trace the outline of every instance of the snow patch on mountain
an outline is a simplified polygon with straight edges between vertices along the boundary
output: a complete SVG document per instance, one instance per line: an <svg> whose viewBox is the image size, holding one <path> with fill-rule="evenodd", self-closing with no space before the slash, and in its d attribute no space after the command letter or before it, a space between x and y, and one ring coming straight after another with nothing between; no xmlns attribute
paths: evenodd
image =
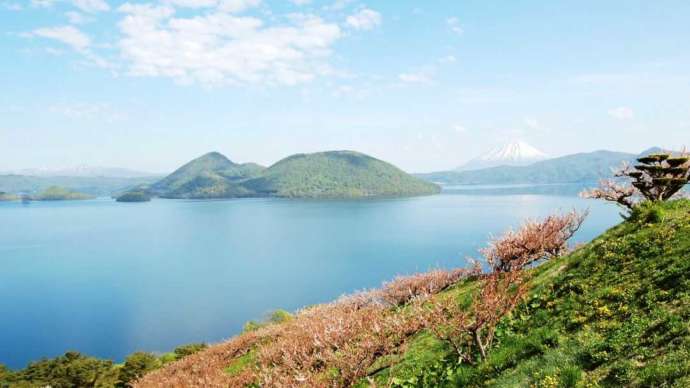
<svg viewBox="0 0 690 388"><path fill-rule="evenodd" d="M547 159L548 155L540 150L523 141L519 141L497 147L471 160L467 163L456 170L472 170L500 166L516 166L527 165L542 160Z"/></svg>

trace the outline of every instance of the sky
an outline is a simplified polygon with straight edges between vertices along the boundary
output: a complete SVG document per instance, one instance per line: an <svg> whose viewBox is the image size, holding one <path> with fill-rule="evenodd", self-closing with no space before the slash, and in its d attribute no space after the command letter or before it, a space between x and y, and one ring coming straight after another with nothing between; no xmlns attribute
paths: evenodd
<svg viewBox="0 0 690 388"><path fill-rule="evenodd" d="M370 154L413 173L453 168L500 144L523 140L552 156L603 149L638 152L655 145L676 149L690 144L690 1L584 0L575 1L289 0L0 0L0 171L27 168L63 168L81 165L119 167L165 173L204 153L217 150L237 162L257 162L267 166L291 154L348 148Z"/></svg>

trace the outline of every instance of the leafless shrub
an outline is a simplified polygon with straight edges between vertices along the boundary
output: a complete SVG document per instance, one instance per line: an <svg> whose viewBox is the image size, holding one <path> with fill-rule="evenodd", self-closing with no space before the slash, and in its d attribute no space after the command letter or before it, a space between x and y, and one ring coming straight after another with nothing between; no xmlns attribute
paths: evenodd
<svg viewBox="0 0 690 388"><path fill-rule="evenodd" d="M561 255L567 248L567 242L579 229L588 213L586 212L581 213L574 211L565 214L548 216L541 221L529 220L523 224L518 231L509 231L499 238L490 241L489 246L481 251L487 262L494 271L505 272L523 268L541 260L546 260Z"/></svg>
<svg viewBox="0 0 690 388"><path fill-rule="evenodd" d="M420 273L408 276L400 276L389 282L385 282L380 292L381 298L390 305L395 306L404 304L415 298L435 294L444 290L462 279L480 274L481 272L479 265L475 264L471 269L457 269L448 271L442 270L436 270L425 273Z"/></svg>
<svg viewBox="0 0 690 388"><path fill-rule="evenodd" d="M528 289L526 279L525 268L538 261L553 258L565 252L567 248L567 242L581 226L587 214L574 211L563 215L555 215L547 217L541 221L526 221L518 231L509 231L500 238L492 240L482 252L491 269L489 273L482 276L479 290L475 293L470 308L460 307L453 299L436 297L430 301L428 311L429 330L438 338L449 344L453 349L461 362L474 363L478 360L484 360L493 343L496 325L517 306L526 294Z"/></svg>
<svg viewBox="0 0 690 388"><path fill-rule="evenodd" d="M475 294L470 308L464 308L451 298L434 298L428 311L429 330L438 338L449 344L457 355L460 362L475 363L486 358L488 350L493 344L495 329L500 320L513 310L524 297L528 289L523 270L514 270L507 272L494 272L484 277L480 290Z"/></svg>
<svg viewBox="0 0 690 388"><path fill-rule="evenodd" d="M419 317L378 306L356 307L351 304L333 304L315 307L299 314L297 319L285 325L281 333L269 344L262 347L258 352L257 361L260 366L258 378L262 386L288 387L301 386L348 386L367 376L372 365L379 357L399 350L409 337L419 331L425 322Z"/></svg>

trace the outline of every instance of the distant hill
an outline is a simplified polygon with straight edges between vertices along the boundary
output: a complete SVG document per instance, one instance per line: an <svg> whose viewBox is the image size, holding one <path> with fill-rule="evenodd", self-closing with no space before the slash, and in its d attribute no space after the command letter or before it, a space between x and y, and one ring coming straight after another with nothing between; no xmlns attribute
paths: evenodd
<svg viewBox="0 0 690 388"><path fill-rule="evenodd" d="M18 175L40 177L71 177L94 178L100 177L105 178L140 178L156 176L157 174L123 168L113 167L105 167L81 165L70 168L37 168L14 170L0 172L0 175Z"/></svg>
<svg viewBox="0 0 690 388"><path fill-rule="evenodd" d="M266 168L253 163L236 164L218 152L211 152L193 160L184 165L163 179L152 185L149 191L153 194L167 198L221 198L249 196L253 194L240 184L248 179L256 176Z"/></svg>
<svg viewBox="0 0 690 388"><path fill-rule="evenodd" d="M145 190L152 195L167 198L199 199L273 196L281 197L328 198L350 198L388 196L406 196L432 194L440 191L437 186L414 177L387 163L363 154L350 151L332 151L312 154L297 154L284 159L267 168L252 163L236 164L220 153L214 152L202 156L186 164L167 177L147 187L140 187L135 190Z"/></svg>
<svg viewBox="0 0 690 388"><path fill-rule="evenodd" d="M541 184L584 183L595 182L600 179L612 177L612 170L621 165L622 161L631 161L640 155L602 150L588 153L580 153L542 161L525 166L504 166L468 171L450 171L421 174L416 175L425 180L446 185L479 184L486 185L509 184ZM642 154L647 154L659 149L654 148L646 151Z"/></svg>
<svg viewBox="0 0 690 388"><path fill-rule="evenodd" d="M36 195L31 196L30 199L36 201L53 201L76 200L82 200L93 199L94 196L78 192L62 187L57 186L53 186L48 188L40 193Z"/></svg>
<svg viewBox="0 0 690 388"><path fill-rule="evenodd" d="M439 189L436 185L425 182L406 173L392 165L364 154L351 151L332 151L310 154L297 154L281 160L266 170L258 178L248 181L245 186L260 195L287 197L310 197L344 198L390 196L403 196L424 195L437 193Z"/></svg>
<svg viewBox="0 0 690 388"><path fill-rule="evenodd" d="M66 187L72 190L83 193L96 196L109 196L117 192L125 191L136 186L152 183L161 178L157 176L134 178L98 177L77 177L61 176L57 177L33 176L10 174L12 175L0 175L0 191L11 193L18 193L35 194L45 190L52 186Z"/></svg>

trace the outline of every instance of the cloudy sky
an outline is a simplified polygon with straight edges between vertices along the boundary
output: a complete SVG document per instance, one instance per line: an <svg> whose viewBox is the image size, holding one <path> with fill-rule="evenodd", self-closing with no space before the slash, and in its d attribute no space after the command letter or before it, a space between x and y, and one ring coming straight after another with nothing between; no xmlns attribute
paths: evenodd
<svg viewBox="0 0 690 388"><path fill-rule="evenodd" d="M307 0L0 0L0 170L82 165L126 167L163 173L204 152L218 150L237 162L254 161L268 165L292 153L336 149L354 149L385 159L413 172L452 168L498 144L521 139L552 155L603 149L638 151L653 145L678 148L690 142L690 1L575 1Z"/></svg>

